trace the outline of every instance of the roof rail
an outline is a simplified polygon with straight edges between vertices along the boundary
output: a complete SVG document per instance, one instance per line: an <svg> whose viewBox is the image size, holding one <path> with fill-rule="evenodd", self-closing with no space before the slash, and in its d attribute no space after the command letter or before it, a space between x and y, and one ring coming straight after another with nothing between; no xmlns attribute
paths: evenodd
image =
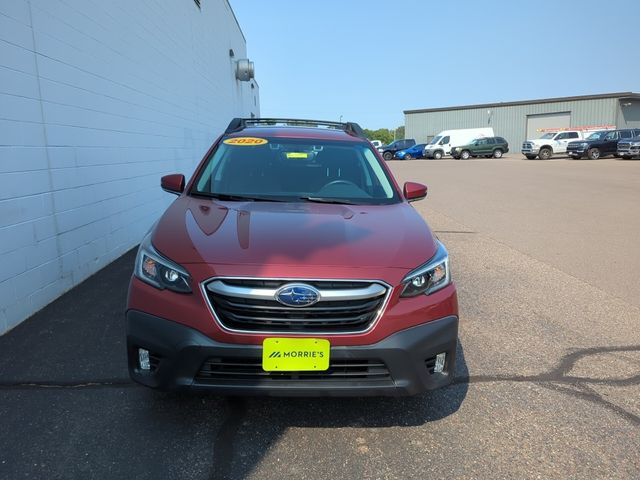
<svg viewBox="0 0 640 480"><path fill-rule="evenodd" d="M228 134L240 131L249 126L268 126L283 125L309 127L327 127L342 130L350 135L361 138L366 138L363 129L357 123L351 122L342 122L315 120L277 118L233 118L224 133Z"/></svg>

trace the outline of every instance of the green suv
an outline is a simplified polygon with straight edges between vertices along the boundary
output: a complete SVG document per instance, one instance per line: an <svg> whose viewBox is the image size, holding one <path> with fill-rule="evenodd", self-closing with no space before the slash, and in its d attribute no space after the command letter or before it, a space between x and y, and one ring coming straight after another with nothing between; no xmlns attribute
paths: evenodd
<svg viewBox="0 0 640 480"><path fill-rule="evenodd" d="M484 137L475 139L466 145L454 147L451 150L452 157L456 159L483 156L487 158L493 157L496 158L500 158L509 151L508 143L503 137Z"/></svg>

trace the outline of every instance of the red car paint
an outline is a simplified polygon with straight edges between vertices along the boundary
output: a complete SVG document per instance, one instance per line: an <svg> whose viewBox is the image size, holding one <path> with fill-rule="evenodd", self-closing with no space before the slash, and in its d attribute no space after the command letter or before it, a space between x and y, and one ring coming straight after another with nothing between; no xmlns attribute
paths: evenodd
<svg viewBox="0 0 640 480"><path fill-rule="evenodd" d="M360 206L304 203L274 203L228 202L190 197L187 193L221 138L220 136L206 154L182 193L167 210L154 229L152 242L160 253L185 267L193 279L194 293L187 295L157 289L133 277L129 291L128 308L140 310L190 326L220 342L257 345L270 335L228 332L215 321L201 290L197 285L214 276L352 279L382 280L394 288L384 313L373 328L364 333L323 336L312 334L295 337L330 338L332 345L357 345L372 344L398 331L450 315L458 315L457 295L454 283L431 295L400 299L400 283L409 271L432 257L436 248L433 235L427 224L407 201L393 205ZM243 136L332 139L343 141L363 141L339 131L295 128L260 128L258 132L249 129L226 137ZM386 164L374 148L381 165L388 173L396 190L402 192ZM420 185L409 181L406 187L412 191L420 190Z"/></svg>

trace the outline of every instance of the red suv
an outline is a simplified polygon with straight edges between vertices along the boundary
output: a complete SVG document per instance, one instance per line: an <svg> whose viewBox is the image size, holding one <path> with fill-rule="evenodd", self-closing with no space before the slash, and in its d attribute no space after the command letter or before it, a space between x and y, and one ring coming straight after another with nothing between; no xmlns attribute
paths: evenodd
<svg viewBox="0 0 640 480"><path fill-rule="evenodd" d="M409 202L426 197L426 186L408 181L402 191L358 124L284 119L235 119L207 153L188 184L182 174L163 176L161 188L178 196L140 244L129 292L126 314L129 371L134 380L150 387L165 389L189 388L209 390L223 394L312 395L407 395L449 384L454 370L458 327L458 307L455 287L451 280L447 251Z"/></svg>

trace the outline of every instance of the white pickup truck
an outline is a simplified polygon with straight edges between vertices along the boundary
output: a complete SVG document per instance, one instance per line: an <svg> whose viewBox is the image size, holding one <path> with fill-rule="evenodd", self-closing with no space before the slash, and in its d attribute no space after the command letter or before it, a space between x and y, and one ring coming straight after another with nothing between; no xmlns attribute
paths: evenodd
<svg viewBox="0 0 640 480"><path fill-rule="evenodd" d="M551 158L553 154L566 153L568 143L572 141L583 139L587 135L592 133L580 130L561 130L563 131L548 132L538 139L532 140L527 140L523 142L521 152L529 159L534 159L537 157L544 160Z"/></svg>

